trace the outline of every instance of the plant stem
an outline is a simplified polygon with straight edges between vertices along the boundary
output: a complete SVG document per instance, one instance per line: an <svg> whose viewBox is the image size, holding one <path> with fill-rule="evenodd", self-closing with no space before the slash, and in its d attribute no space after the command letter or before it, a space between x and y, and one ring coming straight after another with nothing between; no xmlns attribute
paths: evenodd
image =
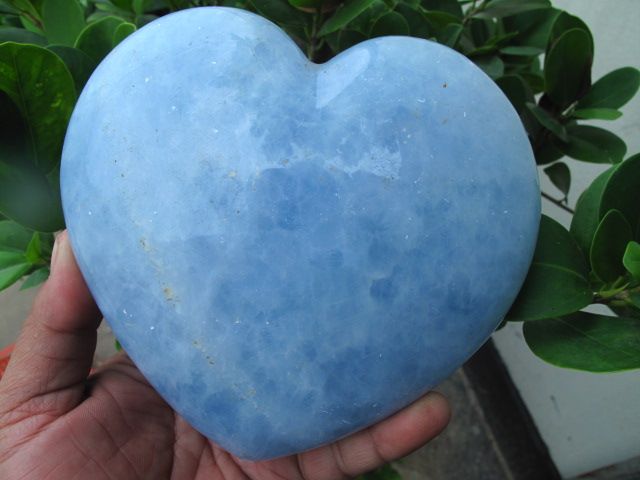
<svg viewBox="0 0 640 480"><path fill-rule="evenodd" d="M563 203L562 200L559 200L553 197L545 192L541 192L541 196L554 204L560 208L571 214L575 214L575 211Z"/></svg>
<svg viewBox="0 0 640 480"><path fill-rule="evenodd" d="M309 37L309 42L307 48L307 56L310 61L314 62L315 55L317 48L317 35L319 28L318 28L320 23L322 6L317 7L313 15L311 29L311 33Z"/></svg>

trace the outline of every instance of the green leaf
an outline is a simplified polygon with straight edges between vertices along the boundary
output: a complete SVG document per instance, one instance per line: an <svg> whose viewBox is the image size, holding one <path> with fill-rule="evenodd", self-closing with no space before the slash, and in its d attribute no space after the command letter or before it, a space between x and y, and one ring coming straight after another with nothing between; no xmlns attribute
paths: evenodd
<svg viewBox="0 0 640 480"><path fill-rule="evenodd" d="M43 267L36 270L29 275L23 283L20 288L20 290L25 290L39 285L45 282L48 278L50 274L50 269L47 267Z"/></svg>
<svg viewBox="0 0 640 480"><path fill-rule="evenodd" d="M549 8L551 3L547 0L491 0L486 4L485 8L473 15L478 18L500 18L529 11Z"/></svg>
<svg viewBox="0 0 640 480"><path fill-rule="evenodd" d="M117 29L125 21L117 17L109 16L100 19L86 26L79 35L74 46L81 50L95 62L98 63L110 52L113 47L114 35Z"/></svg>
<svg viewBox="0 0 640 480"><path fill-rule="evenodd" d="M129 11L133 11L132 4L132 0L109 0L112 4L121 9Z"/></svg>
<svg viewBox="0 0 640 480"><path fill-rule="evenodd" d="M571 224L570 231L586 258L588 257L591 247L593 237L600 221L600 205L605 187L610 177L613 173L616 167L611 167L596 178L587 189L582 192L576 204L575 212Z"/></svg>
<svg viewBox="0 0 640 480"><path fill-rule="evenodd" d="M117 46L121 42L127 37L136 31L136 26L131 23L126 22L119 25L114 32L113 37L113 47Z"/></svg>
<svg viewBox="0 0 640 480"><path fill-rule="evenodd" d="M460 25L460 21L458 17L442 11L433 10L429 10L421 9L422 13L425 18L437 29L446 27L448 25L453 24Z"/></svg>
<svg viewBox="0 0 640 480"><path fill-rule="evenodd" d="M509 99L516 110L520 113L526 108L526 103L534 101L533 93L529 86L521 76L517 75L506 75L497 79L496 83Z"/></svg>
<svg viewBox="0 0 640 480"><path fill-rule="evenodd" d="M587 108L591 109L598 108L618 109L627 103L637 92L640 85L640 72L636 69L632 67L623 67L609 73L595 82L589 91L578 103L578 108L583 109Z"/></svg>
<svg viewBox="0 0 640 480"><path fill-rule="evenodd" d="M26 249L25 256L28 262L35 264L42 260L42 250L40 238L40 234L38 232L34 232L32 237Z"/></svg>
<svg viewBox="0 0 640 480"><path fill-rule="evenodd" d="M498 56L494 55L490 55L488 56L484 56L474 57L473 61L479 68L483 70L485 74L494 79L501 77L504 73L504 63Z"/></svg>
<svg viewBox="0 0 640 480"><path fill-rule="evenodd" d="M586 108L584 109L577 109L572 112L572 116L576 118L588 120L615 120L621 117L623 115L619 110L607 108Z"/></svg>
<svg viewBox="0 0 640 480"><path fill-rule="evenodd" d="M532 264L521 290L506 319L510 321L524 321L545 319L574 312L591 303L593 297L588 280L588 270L584 257L572 236L555 220L543 215L541 221L537 244Z"/></svg>
<svg viewBox="0 0 640 480"><path fill-rule="evenodd" d="M24 252L2 251L0 249L0 269L4 269L10 267L21 264L26 263Z"/></svg>
<svg viewBox="0 0 640 480"><path fill-rule="evenodd" d="M373 25L377 20L379 18L389 12L390 10L389 6L382 0L375 0L372 4L352 21L348 24L348 29L356 31L363 34L368 38ZM423 17L416 11L404 5L399 5L405 13L411 11L414 15L418 15L419 19L413 18L414 22L420 22L421 25L426 25L427 23ZM399 13L403 13L400 10Z"/></svg>
<svg viewBox="0 0 640 480"><path fill-rule="evenodd" d="M525 321L540 320L577 311L592 303L593 295L586 280L573 272L554 265L538 264L532 264L518 297L507 315L507 321Z"/></svg>
<svg viewBox="0 0 640 480"><path fill-rule="evenodd" d="M553 45L546 56L544 69L545 91L554 102L561 108L565 108L581 97L589 90L591 83L591 67L593 59L593 52L590 34L580 29L571 29L562 34Z"/></svg>
<svg viewBox="0 0 640 480"><path fill-rule="evenodd" d="M438 35L438 41L442 44L447 46L454 49L459 40L464 28L461 24L451 23L442 28Z"/></svg>
<svg viewBox="0 0 640 480"><path fill-rule="evenodd" d="M76 48L59 45L52 45L47 48L53 52L64 61L73 78L77 94L79 95L90 76L97 66L96 62L89 57L82 51Z"/></svg>
<svg viewBox="0 0 640 480"><path fill-rule="evenodd" d="M533 103L528 103L526 105L529 110L540 123L544 127L566 143L569 139L566 128L555 118L551 114L541 107Z"/></svg>
<svg viewBox="0 0 640 480"><path fill-rule="evenodd" d="M44 30L47 38L51 44L60 44L69 46L73 46L76 39L79 34L85 26L84 9L77 0L44 0L42 7L42 18L44 25Z"/></svg>
<svg viewBox="0 0 640 480"><path fill-rule="evenodd" d="M4 27L0 27L0 43L8 42L12 42L38 45L43 46L47 44L47 39L39 34L20 28L6 26Z"/></svg>
<svg viewBox="0 0 640 480"><path fill-rule="evenodd" d="M288 0L289 4L294 7L299 9L303 8L312 9L316 9L322 5L322 0Z"/></svg>
<svg viewBox="0 0 640 480"><path fill-rule="evenodd" d="M590 260L593 271L598 278L606 283L611 283L617 280L621 276L625 274L625 270L622 260L627 245L633 238L633 232L629 223L625 218L618 210L612 209L607 212L600 222L594 235L590 251Z"/></svg>
<svg viewBox="0 0 640 480"><path fill-rule="evenodd" d="M561 11L554 21L550 33L548 41L548 47L551 48L558 39L567 31L574 29L580 29L587 33L590 39L590 50L594 52L594 44L592 35L587 25L578 17L571 15L564 11Z"/></svg>
<svg viewBox="0 0 640 480"><path fill-rule="evenodd" d="M371 31L371 37L376 37L392 35L409 35L409 26L403 16L396 12L392 11L380 17L374 24Z"/></svg>
<svg viewBox="0 0 640 480"><path fill-rule="evenodd" d="M425 39L429 39L433 36L428 23L422 15L422 14L406 5L400 4L396 7L395 11L403 15L409 26L411 36Z"/></svg>
<svg viewBox="0 0 640 480"><path fill-rule="evenodd" d="M640 244L634 241L630 241L627 245L624 252L623 259L623 264L626 269L635 279L640 280ZM636 305L636 306L640 307L640 304Z"/></svg>
<svg viewBox="0 0 640 480"><path fill-rule="evenodd" d="M640 320L635 318L611 317L583 312L579 312L565 317L526 323L523 330L525 339L534 354L547 362L557 366L593 372L612 372L640 368Z"/></svg>
<svg viewBox="0 0 640 480"><path fill-rule="evenodd" d="M570 189L571 181L571 175L570 171L568 167L565 163L561 162L557 162L543 169L553 184L563 193L566 198Z"/></svg>
<svg viewBox="0 0 640 480"><path fill-rule="evenodd" d="M298 26L305 26L307 22L307 15L293 7L289 4L287 0L250 0L251 5L263 16L281 25Z"/></svg>
<svg viewBox="0 0 640 480"><path fill-rule="evenodd" d="M640 210L639 206L640 178L640 154L636 154L618 165L608 181L603 191L600 205L599 214L601 219L610 210L615 209L620 211L631 226L635 239L640 239Z"/></svg>
<svg viewBox="0 0 640 480"><path fill-rule="evenodd" d="M545 8L547 9L529 11L504 18L503 23L507 31L511 31L518 32L518 35L512 40L512 44L524 46L533 47L543 51L546 49L551 29L557 17L561 12L554 8Z"/></svg>
<svg viewBox="0 0 640 480"><path fill-rule="evenodd" d="M26 229L19 224L10 220L0 220L0 250L5 251L11 251L19 253L23 253L26 249L31 239L31 232Z"/></svg>
<svg viewBox="0 0 640 480"><path fill-rule="evenodd" d="M33 163L39 167L42 172L47 173L53 170L59 163L65 131L76 99L76 94L72 77L64 64L57 55L42 47L9 42L0 45L0 89L8 95L18 108L27 128L30 153Z"/></svg>
<svg viewBox="0 0 640 480"><path fill-rule="evenodd" d="M611 132L601 128L585 125L567 125L567 131L569 138L568 143L560 144L558 146L563 152L566 155L579 160L596 163L619 163L623 158L626 153L626 145L623 140Z"/></svg>
<svg viewBox="0 0 640 480"><path fill-rule="evenodd" d="M457 0L423 0L420 2L425 9L430 10L440 11L456 17L459 19L462 19L463 15L462 9L460 5Z"/></svg>
<svg viewBox="0 0 640 480"><path fill-rule="evenodd" d="M500 53L507 55L520 56L537 56L543 53L545 51L539 47L527 46L515 46L507 46L500 49Z"/></svg>
<svg viewBox="0 0 640 480"><path fill-rule="evenodd" d="M336 31L346 26L350 22L367 9L375 0L348 0L338 8L335 12L322 26L319 32L320 36Z"/></svg>
<svg viewBox="0 0 640 480"><path fill-rule="evenodd" d="M21 278L32 268L30 264L26 263L20 263L6 268L0 269L0 291L6 289Z"/></svg>
<svg viewBox="0 0 640 480"><path fill-rule="evenodd" d="M546 215L541 215L540 229L532 263L548 264L557 266L573 272L586 280L588 277L588 267L576 241L566 229L559 223Z"/></svg>
<svg viewBox="0 0 640 480"><path fill-rule="evenodd" d="M25 166L14 166L0 162L0 212L10 218L31 229L43 232L54 232L64 228L64 222L59 191L58 170L54 171L52 175L47 176L33 167Z"/></svg>

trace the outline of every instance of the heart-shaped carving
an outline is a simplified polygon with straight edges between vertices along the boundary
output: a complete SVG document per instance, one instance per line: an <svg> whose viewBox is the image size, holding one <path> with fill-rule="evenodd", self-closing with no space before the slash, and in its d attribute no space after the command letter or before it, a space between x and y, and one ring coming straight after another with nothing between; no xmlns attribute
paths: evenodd
<svg viewBox="0 0 640 480"><path fill-rule="evenodd" d="M525 277L535 243L539 214L539 190L532 152L518 116L496 85L462 55L435 43L407 37L378 38L355 46L324 65L311 64L281 29L255 14L229 8L202 8L172 14L151 23L119 45L96 70L79 99L68 130L61 172L64 208L72 243L83 273L99 305L127 352L162 396L196 428L238 456L257 460L312 448L380 420L423 394L451 373L484 342L507 311Z"/></svg>

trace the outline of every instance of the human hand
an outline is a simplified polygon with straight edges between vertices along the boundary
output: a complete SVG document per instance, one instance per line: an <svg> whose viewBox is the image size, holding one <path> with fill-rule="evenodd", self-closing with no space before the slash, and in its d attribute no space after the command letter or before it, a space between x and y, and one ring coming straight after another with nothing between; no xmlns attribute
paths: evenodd
<svg viewBox="0 0 640 480"><path fill-rule="evenodd" d="M411 452L438 435L449 420L449 408L445 398L436 393L430 393L398 413L376 425L329 445L294 456L259 462L242 460L225 451L196 431L158 395L124 353L118 354L90 375L90 369L96 345L96 332L101 316L80 273L65 232L57 237L53 256L51 276L39 292L0 384L0 478L7 479L179 479L290 479L333 480L358 475Z"/></svg>

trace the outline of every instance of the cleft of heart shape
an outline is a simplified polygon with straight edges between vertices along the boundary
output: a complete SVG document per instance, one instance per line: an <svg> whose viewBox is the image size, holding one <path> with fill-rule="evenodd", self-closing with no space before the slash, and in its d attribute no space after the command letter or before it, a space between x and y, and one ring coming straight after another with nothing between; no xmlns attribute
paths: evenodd
<svg viewBox="0 0 640 480"><path fill-rule="evenodd" d="M517 114L492 80L456 51L422 39L386 36L361 43L322 65L310 63L283 31L263 18L237 9L213 7L182 11L154 21L122 42L97 68L76 105L65 141L61 177L64 209L74 251L96 301L128 354L160 394L199 431L241 458L265 459L313 448L381 420L425 393L458 368L491 334L518 293L533 254L540 214L539 186L531 147Z"/></svg>

